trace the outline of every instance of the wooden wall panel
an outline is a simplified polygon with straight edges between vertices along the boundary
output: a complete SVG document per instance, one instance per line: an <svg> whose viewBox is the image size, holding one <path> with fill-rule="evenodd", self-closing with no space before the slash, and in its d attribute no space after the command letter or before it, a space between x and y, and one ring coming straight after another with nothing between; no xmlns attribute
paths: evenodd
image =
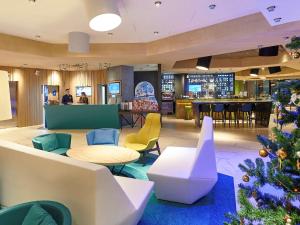
<svg viewBox="0 0 300 225"><path fill-rule="evenodd" d="M75 86L92 86L93 94L89 100L91 104L97 104L98 100L98 90L97 88L98 84L106 84L106 70L92 71L71 71L73 72L65 71L56 71L39 69L39 75L34 74L37 69L25 68L0 67L1 70L5 70L9 72L11 81L18 81L18 87L17 120L17 127L22 127L43 124L43 114L42 91L42 85L59 85L60 91L59 96L61 100L66 88L70 88L75 103L80 99L76 97L76 93Z"/></svg>

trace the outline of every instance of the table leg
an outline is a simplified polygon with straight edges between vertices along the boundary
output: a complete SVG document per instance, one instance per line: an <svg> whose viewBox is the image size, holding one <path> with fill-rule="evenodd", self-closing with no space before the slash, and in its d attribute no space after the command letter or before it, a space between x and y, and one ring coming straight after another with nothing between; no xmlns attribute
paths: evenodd
<svg viewBox="0 0 300 225"><path fill-rule="evenodd" d="M118 173L117 174L117 175L121 175L124 168L125 168L125 164L123 165L122 165Z"/></svg>

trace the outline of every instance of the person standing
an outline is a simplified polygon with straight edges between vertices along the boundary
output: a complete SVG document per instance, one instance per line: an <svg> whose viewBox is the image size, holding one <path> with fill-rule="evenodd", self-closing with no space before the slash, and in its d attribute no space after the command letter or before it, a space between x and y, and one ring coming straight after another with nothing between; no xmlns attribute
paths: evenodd
<svg viewBox="0 0 300 225"><path fill-rule="evenodd" d="M66 105L72 103L73 103L73 97L70 93L70 89L66 89L65 92L65 94L62 98L62 104Z"/></svg>
<svg viewBox="0 0 300 225"><path fill-rule="evenodd" d="M80 95L79 103L84 104L89 104L89 101L87 96L85 92L81 92L81 97Z"/></svg>

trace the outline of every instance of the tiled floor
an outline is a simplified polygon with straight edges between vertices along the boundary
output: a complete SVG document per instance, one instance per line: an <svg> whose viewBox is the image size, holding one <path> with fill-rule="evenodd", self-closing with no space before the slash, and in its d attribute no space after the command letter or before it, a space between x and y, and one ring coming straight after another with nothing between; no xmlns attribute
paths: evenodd
<svg viewBox="0 0 300 225"><path fill-rule="evenodd" d="M258 151L261 146L256 140L256 135L261 134L268 135L268 128L224 128L218 125L215 131L216 155L218 172L233 176L235 180L235 188L241 181L242 174L237 165L247 158L255 159L258 155ZM160 143L162 150L168 146L175 146L196 147L200 130L201 129L195 127L193 120L188 121L184 120L177 120L173 117L163 117L163 127L161 132ZM11 141L32 147L31 140L34 136L55 131L49 131L40 126L33 126L35 127L19 128L9 128L0 130L0 139ZM86 141L85 136L86 130L70 130L66 131L58 131L61 132L67 132L72 134L72 146L86 145ZM136 128L122 128L119 145L123 144L126 134L137 131L140 128L136 127Z"/></svg>

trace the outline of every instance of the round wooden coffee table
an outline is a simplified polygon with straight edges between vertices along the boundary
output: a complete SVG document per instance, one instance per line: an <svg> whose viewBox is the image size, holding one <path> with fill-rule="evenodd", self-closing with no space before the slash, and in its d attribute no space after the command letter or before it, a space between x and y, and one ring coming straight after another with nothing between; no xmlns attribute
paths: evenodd
<svg viewBox="0 0 300 225"><path fill-rule="evenodd" d="M79 160L99 164L105 166L112 167L112 172L114 172L115 166L121 165L121 169L118 173L120 175L125 165L137 161L141 155L139 153L133 150L118 146L102 145L91 145L89 146L84 146L68 150L66 154L70 157Z"/></svg>

